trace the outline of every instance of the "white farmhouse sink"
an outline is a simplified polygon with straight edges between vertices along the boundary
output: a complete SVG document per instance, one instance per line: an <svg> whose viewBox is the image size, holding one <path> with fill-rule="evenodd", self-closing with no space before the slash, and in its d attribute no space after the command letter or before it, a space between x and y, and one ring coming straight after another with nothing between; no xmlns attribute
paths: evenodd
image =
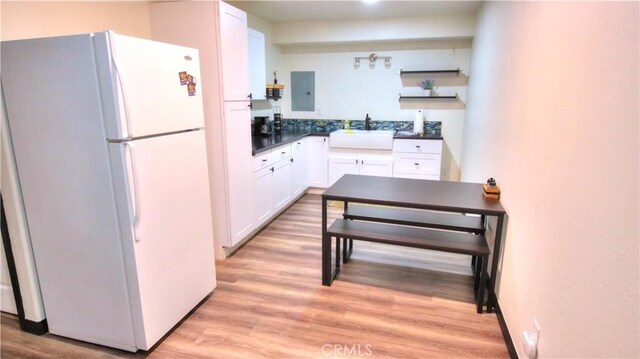
<svg viewBox="0 0 640 359"><path fill-rule="evenodd" d="M347 148L372 149L392 149L394 131L386 130L338 130L330 133L330 147Z"/></svg>

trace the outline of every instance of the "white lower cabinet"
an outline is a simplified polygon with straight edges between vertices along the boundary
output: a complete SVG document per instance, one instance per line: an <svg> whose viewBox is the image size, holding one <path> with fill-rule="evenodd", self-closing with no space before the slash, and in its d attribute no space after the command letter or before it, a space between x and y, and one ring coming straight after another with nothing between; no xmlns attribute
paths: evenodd
<svg viewBox="0 0 640 359"><path fill-rule="evenodd" d="M394 166L393 177L435 180L439 180L441 172L442 140L424 140L402 139L395 139L393 147Z"/></svg>
<svg viewBox="0 0 640 359"><path fill-rule="evenodd" d="M333 185L338 180L345 174L354 174L391 177L393 174L393 157L367 157L363 155L358 155L346 156L342 155L340 156L331 156L329 159L329 185Z"/></svg>
<svg viewBox="0 0 640 359"><path fill-rule="evenodd" d="M291 165L292 163L289 159L285 159L278 162L273 165L271 192L274 213L277 212L288 204L291 199Z"/></svg>
<svg viewBox="0 0 640 359"><path fill-rule="evenodd" d="M308 147L308 160L307 162L309 166L308 172L309 176L309 186L311 187L328 188L328 165L327 161L328 155L328 137L322 136L311 136L306 138Z"/></svg>
<svg viewBox="0 0 640 359"><path fill-rule="evenodd" d="M271 189L273 180L272 175L273 171L272 167L266 167L253 173L253 190L254 194L253 198L254 222L258 226L270 218L274 212L272 203L271 194L272 193Z"/></svg>
<svg viewBox="0 0 640 359"><path fill-rule="evenodd" d="M291 196L294 198L301 194L309 185L308 164L308 147L307 138L292 143L291 174Z"/></svg>
<svg viewBox="0 0 640 359"><path fill-rule="evenodd" d="M258 228L291 203L294 198L306 190L307 176L299 172L306 172L306 151L303 143L294 143L293 146L289 144L258 154L253 159L253 180L252 187L253 199L252 203L254 228ZM297 156L303 156L296 162Z"/></svg>

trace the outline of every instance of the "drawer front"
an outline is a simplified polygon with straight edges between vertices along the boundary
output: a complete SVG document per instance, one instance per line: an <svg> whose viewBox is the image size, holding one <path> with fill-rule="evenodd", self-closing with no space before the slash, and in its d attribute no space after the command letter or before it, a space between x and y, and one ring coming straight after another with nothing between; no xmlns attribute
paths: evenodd
<svg viewBox="0 0 640 359"><path fill-rule="evenodd" d="M394 172L401 173L431 175L440 175L441 159L441 154L423 154L425 155L413 156L396 156L394 163Z"/></svg>
<svg viewBox="0 0 640 359"><path fill-rule="evenodd" d="M393 151L403 153L433 153L438 154L442 153L442 140L406 140L402 139L400 140L394 140Z"/></svg>
<svg viewBox="0 0 640 359"><path fill-rule="evenodd" d="M253 170L254 172L266 167L267 167L273 163L271 159L271 151L267 151L265 152L253 157Z"/></svg>
<svg viewBox="0 0 640 359"><path fill-rule="evenodd" d="M400 178L422 179L427 180L440 180L440 176L438 175L430 175L418 174L398 173L394 173L393 177Z"/></svg>
<svg viewBox="0 0 640 359"><path fill-rule="evenodd" d="M279 161L283 159L286 159L291 158L291 144L287 144L287 145L273 149L271 152L271 159L272 163L278 162Z"/></svg>
<svg viewBox="0 0 640 359"><path fill-rule="evenodd" d="M300 139L291 143L291 150L292 156L296 156L299 152L303 150L306 145L304 137L303 139Z"/></svg>

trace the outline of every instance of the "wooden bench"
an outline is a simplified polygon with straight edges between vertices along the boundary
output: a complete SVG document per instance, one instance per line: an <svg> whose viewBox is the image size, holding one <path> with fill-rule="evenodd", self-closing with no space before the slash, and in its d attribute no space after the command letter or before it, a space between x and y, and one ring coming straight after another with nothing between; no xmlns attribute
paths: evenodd
<svg viewBox="0 0 640 359"><path fill-rule="evenodd" d="M485 230L482 217L470 216L466 216L458 214L454 214L398 208L355 205L348 205L343 214L344 219L387 223L412 226L447 230L479 234L484 234ZM353 249L353 240L350 238L343 238L343 256L345 264L349 259ZM475 269L475 256L473 256L472 264Z"/></svg>
<svg viewBox="0 0 640 359"><path fill-rule="evenodd" d="M485 238L483 234L475 234L451 232L422 228L379 223L337 219L326 232L329 237L336 237L336 273L340 271L341 257L340 238L345 238L418 248L454 253L476 256L480 260L476 268L474 276L475 287L477 287L477 312L482 313L485 285L477 285L486 282L486 268L490 251Z"/></svg>

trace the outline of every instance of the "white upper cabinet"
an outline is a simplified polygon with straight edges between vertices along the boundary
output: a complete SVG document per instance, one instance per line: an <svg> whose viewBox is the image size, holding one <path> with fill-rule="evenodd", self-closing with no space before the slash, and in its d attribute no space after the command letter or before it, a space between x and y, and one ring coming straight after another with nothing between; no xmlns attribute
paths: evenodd
<svg viewBox="0 0 640 359"><path fill-rule="evenodd" d="M255 100L266 100L266 72L265 37L263 33L250 28L249 27L248 32L249 69L249 77L251 98Z"/></svg>
<svg viewBox="0 0 640 359"><path fill-rule="evenodd" d="M223 2L220 2L220 30L222 73L223 93L224 101L244 101L249 100L249 70L248 39L247 16L245 12Z"/></svg>

